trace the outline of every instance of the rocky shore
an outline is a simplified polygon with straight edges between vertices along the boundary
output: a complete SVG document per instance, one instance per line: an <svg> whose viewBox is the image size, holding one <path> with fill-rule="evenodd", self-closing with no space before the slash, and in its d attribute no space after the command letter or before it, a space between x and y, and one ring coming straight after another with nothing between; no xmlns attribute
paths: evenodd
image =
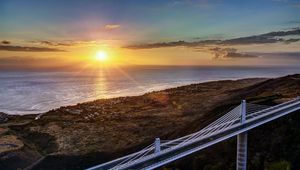
<svg viewBox="0 0 300 170"><path fill-rule="evenodd" d="M38 115L10 116L0 112L0 169L83 169L137 150L153 142L156 136L165 139L173 139L197 131L239 103L241 99L246 99L248 102L271 105L280 103L300 95L300 74L273 79L254 78L249 79L218 81L183 86L145 94L140 96L124 97L109 99L101 99L72 106L63 107ZM180 165L172 164L171 166L180 167ZM196 165L203 168L205 165ZM263 160L268 164L268 159Z"/></svg>

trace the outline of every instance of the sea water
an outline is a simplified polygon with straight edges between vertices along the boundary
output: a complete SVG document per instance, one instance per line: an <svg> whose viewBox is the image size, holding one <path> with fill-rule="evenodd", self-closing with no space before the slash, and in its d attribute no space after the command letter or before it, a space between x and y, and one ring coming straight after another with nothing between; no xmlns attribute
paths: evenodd
<svg viewBox="0 0 300 170"><path fill-rule="evenodd" d="M266 78L282 76L293 74L300 73L300 67L209 67L204 67L188 66L184 67L166 66L137 66L135 67L125 67L117 69L102 69L90 71L0 71L0 112L11 114L35 114L45 112L51 109L57 108L61 106L72 105L83 102L104 98L111 98L121 96L126 96L139 95L148 92L189 84L218 80L248 78L266 77Z"/></svg>

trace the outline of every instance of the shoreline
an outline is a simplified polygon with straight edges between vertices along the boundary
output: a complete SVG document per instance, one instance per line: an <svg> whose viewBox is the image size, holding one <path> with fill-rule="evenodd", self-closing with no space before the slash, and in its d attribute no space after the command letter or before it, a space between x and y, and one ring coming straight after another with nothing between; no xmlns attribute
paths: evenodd
<svg viewBox="0 0 300 170"><path fill-rule="evenodd" d="M88 99L80 101L80 102L63 105L49 109L46 110L41 112L27 111L16 111L0 110L0 114L1 113L11 116L16 116L33 115L37 116L48 112L51 110L56 110L65 107L74 106L80 104L92 102L96 100L113 100L118 98L135 97L144 95L150 93L168 90L181 87L188 86L196 84L207 83L214 82L231 81L246 80L251 79L255 80L256 79L262 79L266 80L272 78L276 78L274 77L267 77L269 78L263 77L249 77L244 78L235 78L227 79L227 78L215 80L214 79L201 81L193 81L186 84L166 85L164 86L166 87L152 89L142 92L136 93L130 92L127 94L122 94L109 97L105 98Z"/></svg>
<svg viewBox="0 0 300 170"><path fill-rule="evenodd" d="M233 80L249 78L274 78L300 72L298 68L287 69L277 68L264 69L258 70L253 68L227 67L208 68L206 67L183 67L179 68L154 66L149 66L149 68L140 68L124 70L125 73L131 77L125 76L118 70L108 70L103 72L100 77L97 73L85 72L40 72L24 73L20 72L9 74L0 74L2 84L0 86L3 96L0 101L0 111L10 115L16 115L37 114L46 112L50 110L65 106L75 105L79 103L92 101L97 99L106 98L113 98L117 97L142 95L152 91L165 90L169 88L173 88L185 85L223 80Z"/></svg>

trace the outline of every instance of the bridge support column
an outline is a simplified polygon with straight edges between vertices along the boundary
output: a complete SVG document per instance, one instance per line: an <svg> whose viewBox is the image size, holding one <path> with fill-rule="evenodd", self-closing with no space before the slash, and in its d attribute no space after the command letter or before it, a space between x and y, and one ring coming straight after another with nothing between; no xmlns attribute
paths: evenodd
<svg viewBox="0 0 300 170"><path fill-rule="evenodd" d="M161 138L156 138L155 141L155 145L154 143L155 148L155 152L156 154L160 152L161 151L161 147L160 144L161 146L160 139Z"/></svg>
<svg viewBox="0 0 300 170"><path fill-rule="evenodd" d="M247 168L247 132L245 132L238 135L237 136L237 155L236 166L236 170L246 170ZM241 104L241 124L244 124L246 120L246 102L244 99Z"/></svg>
<svg viewBox="0 0 300 170"><path fill-rule="evenodd" d="M237 136L237 166L236 170L246 170L247 168L247 133L242 133Z"/></svg>

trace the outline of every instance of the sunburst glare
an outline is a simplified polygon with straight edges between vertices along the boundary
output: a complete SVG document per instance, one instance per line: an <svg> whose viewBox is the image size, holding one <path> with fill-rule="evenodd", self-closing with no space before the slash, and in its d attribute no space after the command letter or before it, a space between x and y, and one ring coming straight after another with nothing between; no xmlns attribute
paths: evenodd
<svg viewBox="0 0 300 170"><path fill-rule="evenodd" d="M95 59L98 61L103 62L107 60L108 56L106 51L98 51L95 56Z"/></svg>

